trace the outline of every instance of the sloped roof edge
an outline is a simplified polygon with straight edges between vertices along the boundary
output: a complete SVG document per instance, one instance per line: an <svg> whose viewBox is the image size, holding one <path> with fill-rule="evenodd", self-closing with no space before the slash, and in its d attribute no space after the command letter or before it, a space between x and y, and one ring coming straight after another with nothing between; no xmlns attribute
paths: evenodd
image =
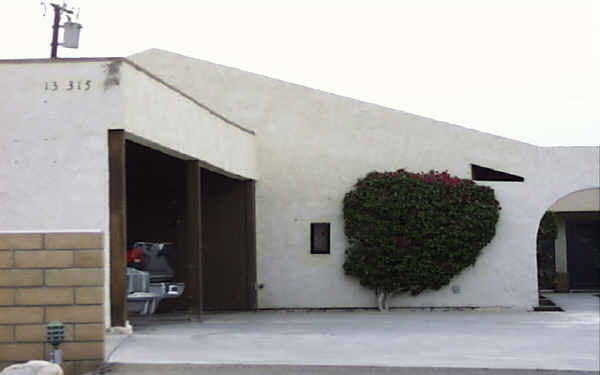
<svg viewBox="0 0 600 375"><path fill-rule="evenodd" d="M176 87L163 80L144 68L126 58L122 58L122 62L123 61L131 66L135 69L141 72L184 97L210 113L210 114L235 127L241 130L250 134L255 135L255 132L252 130L244 127L231 120L220 114L191 96L182 91Z"/></svg>
<svg viewBox="0 0 600 375"><path fill-rule="evenodd" d="M151 53L158 53L175 56L184 59L191 59L223 68L262 78L268 80L280 82L285 84L308 89L313 91L346 99L353 101L378 107L384 110L395 111L419 118L429 120L438 124L436 125L458 128L462 130L478 133L508 141L515 142L534 147L541 148L556 147L558 146L541 146L512 138L502 136L472 128L447 122L430 117L409 112L375 103L369 102L355 98L334 93L281 79L268 76L260 73L256 73L230 66L213 62L171 51L158 48L150 48L131 55L127 57L133 59L137 56L142 56Z"/></svg>
<svg viewBox="0 0 600 375"><path fill-rule="evenodd" d="M92 57L90 58L60 58L52 59L48 58L38 59L18 59L0 60L0 64L29 64L52 63L76 63L95 62L108 61L112 62L119 61L125 63L166 87L194 103L195 104L226 123L252 135L256 135L254 131L243 126L227 118L206 105L155 75L153 73L124 57Z"/></svg>

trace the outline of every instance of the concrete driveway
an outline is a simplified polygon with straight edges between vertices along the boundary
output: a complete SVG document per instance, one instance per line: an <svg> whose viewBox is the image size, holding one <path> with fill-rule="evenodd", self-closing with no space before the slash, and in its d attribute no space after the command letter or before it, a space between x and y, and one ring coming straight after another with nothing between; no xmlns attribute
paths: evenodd
<svg viewBox="0 0 600 375"><path fill-rule="evenodd" d="M203 323L165 323L140 328L124 339L120 336L107 336L108 362L172 364L179 363L213 365L263 365L378 366L382 367L579 370L596 371L600 369L599 359L600 321L599 298L590 294L546 294L547 297L563 308L565 312L529 312L505 310L487 311L395 311L388 313L365 311L343 312L254 312L208 315Z"/></svg>

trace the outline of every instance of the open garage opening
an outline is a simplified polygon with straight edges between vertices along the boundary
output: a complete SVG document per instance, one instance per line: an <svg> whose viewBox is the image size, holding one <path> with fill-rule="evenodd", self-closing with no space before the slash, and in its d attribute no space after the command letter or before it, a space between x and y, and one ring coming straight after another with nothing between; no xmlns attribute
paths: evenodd
<svg viewBox="0 0 600 375"><path fill-rule="evenodd" d="M197 292L195 284L189 281L188 272L199 272L197 263L194 270L189 270L190 253L195 251L186 242L187 221L186 212L187 203L186 184L186 161L126 140L126 222L128 290L127 302L128 319L135 323L138 317L148 318L169 313L172 319L175 312L186 313L185 317L193 303L194 296Z"/></svg>
<svg viewBox="0 0 600 375"><path fill-rule="evenodd" d="M128 139L125 132L116 130L109 133L110 169L111 322L113 326L123 326L128 319L134 323L155 323L167 320L200 320L204 311L252 310L256 308L255 276L256 266L254 204L254 181L237 179L209 170L199 162L179 154L167 153L157 147L144 145ZM149 288L132 285L133 278L143 283L145 276L139 272L148 272ZM162 296L153 302L149 301L153 294ZM139 287L143 293L134 294Z"/></svg>

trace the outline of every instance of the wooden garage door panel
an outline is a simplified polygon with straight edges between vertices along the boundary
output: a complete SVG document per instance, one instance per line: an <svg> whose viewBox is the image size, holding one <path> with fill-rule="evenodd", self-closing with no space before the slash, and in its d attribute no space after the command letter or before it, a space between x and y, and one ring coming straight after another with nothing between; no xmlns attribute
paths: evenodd
<svg viewBox="0 0 600 375"><path fill-rule="evenodd" d="M250 309L248 277L248 263L246 223L246 198L244 181L239 181L207 171L203 171L202 180L203 240L203 276L204 310L245 310Z"/></svg>

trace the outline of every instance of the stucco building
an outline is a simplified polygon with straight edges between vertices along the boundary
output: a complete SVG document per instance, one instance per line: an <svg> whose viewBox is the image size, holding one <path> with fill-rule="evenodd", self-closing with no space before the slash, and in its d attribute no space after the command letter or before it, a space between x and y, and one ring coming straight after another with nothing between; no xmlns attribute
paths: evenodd
<svg viewBox="0 0 600 375"><path fill-rule="evenodd" d="M200 316L206 310L285 308L344 308L376 306L373 293L342 273L345 243L341 200L357 179L372 171L404 169L412 171L444 170L463 178L474 178L494 188L502 209L495 238L483 251L475 266L465 270L443 289L414 296L397 296L392 306L429 307L462 306L528 309L537 304L535 237L542 214L560 198L582 189L599 188L599 147L540 147L159 50L151 50L126 58L108 58L0 61L0 73L7 93L0 98L0 293L0 337L8 337L0 346L0 362L46 356L48 349L42 343L41 328L47 320L60 319L69 325L66 359L80 370L102 358L103 327L123 325L126 319L125 255L127 242L139 240L177 243L177 277L187 285L184 297L174 306ZM311 253L311 223L329 223L329 246L326 254ZM519 178L492 182L479 172Z"/></svg>

